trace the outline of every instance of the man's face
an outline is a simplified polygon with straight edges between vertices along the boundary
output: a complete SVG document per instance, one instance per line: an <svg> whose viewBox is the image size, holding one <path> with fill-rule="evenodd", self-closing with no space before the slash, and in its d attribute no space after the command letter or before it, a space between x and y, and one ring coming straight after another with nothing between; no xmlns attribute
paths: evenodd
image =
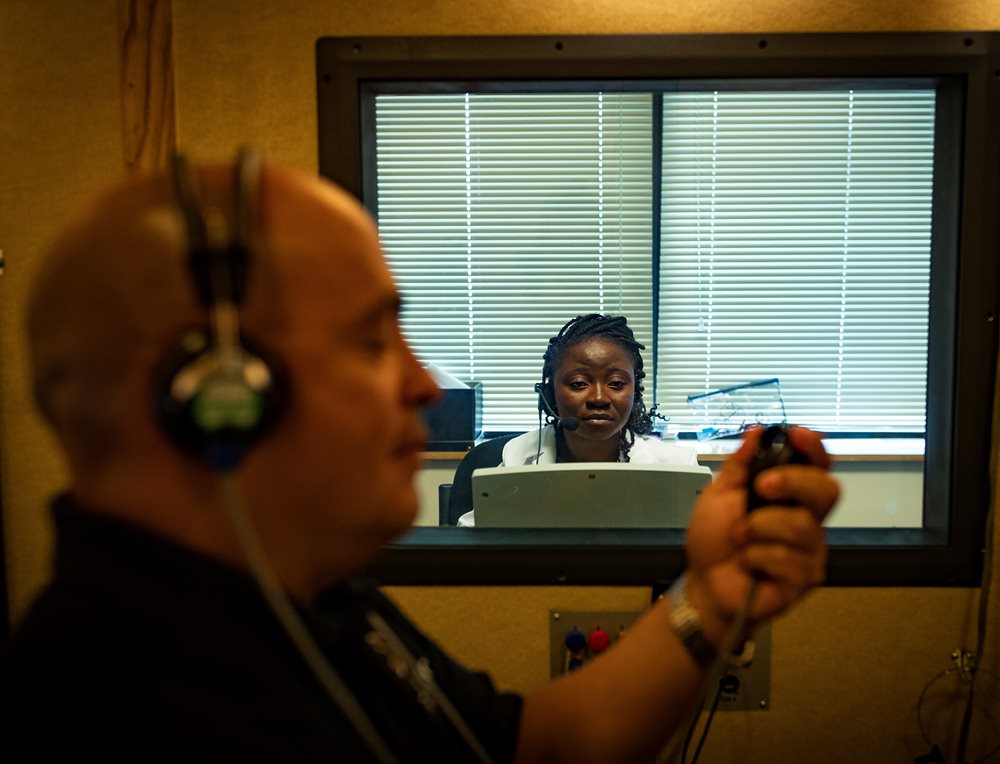
<svg viewBox="0 0 1000 764"><path fill-rule="evenodd" d="M439 394L435 385L403 339L398 322L399 297L384 262L373 227L354 209L324 216L323 210L278 209L270 226L269 245L275 256L275 289L267 289L281 304L265 304L254 323L261 326L263 344L279 355L288 368L290 404L275 429L249 456L248 467L261 466L263 491L272 484L271 498L297 513L307 536L322 545L331 535L374 548L410 527L418 508L413 480L427 439L420 409ZM267 330L267 314L280 317L277 327ZM329 204L344 206L344 200L335 197Z"/></svg>

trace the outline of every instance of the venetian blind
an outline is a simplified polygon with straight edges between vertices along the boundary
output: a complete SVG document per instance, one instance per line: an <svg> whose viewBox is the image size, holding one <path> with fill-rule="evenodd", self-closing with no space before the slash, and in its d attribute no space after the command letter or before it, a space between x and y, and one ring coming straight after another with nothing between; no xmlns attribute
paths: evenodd
<svg viewBox="0 0 1000 764"><path fill-rule="evenodd" d="M546 342L569 317L593 311L626 315L646 350L647 368L655 361L657 398L675 430L696 426L685 397L762 378L779 377L789 419L831 431L924 430L935 103L933 90L828 90L763 92L675 92L662 94L662 133L654 134L652 93L574 93L381 95L376 100L377 207L383 242L405 300L404 327L420 357L462 379L484 382L486 430L525 429L537 422L534 393ZM661 187L652 189L655 149L662 151ZM658 301L659 347L651 345L654 301ZM660 281L652 283L656 257Z"/></svg>
<svg viewBox="0 0 1000 764"><path fill-rule="evenodd" d="M462 380L484 383L484 426L486 430L527 429L538 421L533 385L540 377L542 356L548 341L568 319L586 312L623 313L648 345L651 337L652 155L651 96L647 94L528 94L386 95L376 98L378 218L384 247L404 297L403 327L419 356Z"/></svg>
<svg viewBox="0 0 1000 764"><path fill-rule="evenodd" d="M812 92L722 92L666 94L663 101L663 171L658 388L660 400L677 425L693 424L685 397L762 378L779 377L788 419L830 431L924 430L925 418L935 98L933 90L825 90Z"/></svg>

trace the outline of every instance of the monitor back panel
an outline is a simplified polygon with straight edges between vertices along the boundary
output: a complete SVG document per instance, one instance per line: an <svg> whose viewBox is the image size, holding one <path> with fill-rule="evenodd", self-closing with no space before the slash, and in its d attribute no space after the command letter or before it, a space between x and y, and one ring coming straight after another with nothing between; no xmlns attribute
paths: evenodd
<svg viewBox="0 0 1000 764"><path fill-rule="evenodd" d="M711 483L712 475L708 467L686 467L616 463L576 463L477 469L472 476L473 500L476 527L685 528L699 493Z"/></svg>

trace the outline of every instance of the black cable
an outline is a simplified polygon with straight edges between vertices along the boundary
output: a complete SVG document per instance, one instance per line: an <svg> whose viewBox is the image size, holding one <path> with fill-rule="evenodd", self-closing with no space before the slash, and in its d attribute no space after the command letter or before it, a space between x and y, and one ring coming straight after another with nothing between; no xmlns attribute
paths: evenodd
<svg viewBox="0 0 1000 764"><path fill-rule="evenodd" d="M732 657L732 652L738 641L744 634L746 624L759 584L758 578L752 578L746 595L743 602L722 642L718 655L706 674L704 681L706 687L713 676L717 677L721 687L729 672L727 665ZM707 695L702 695L692 714L687 735L683 744L679 761L683 764L689 742L701 713L701 707ZM678 736L674 735L662 760L667 761L677 761ZM707 734L708 724L704 733Z"/></svg>
<svg viewBox="0 0 1000 764"><path fill-rule="evenodd" d="M699 713L695 713L692 718L687 731L683 744L681 752L681 764L685 764L688 748L700 715ZM699 708L704 704L704 696L698 704Z"/></svg>
<svg viewBox="0 0 1000 764"><path fill-rule="evenodd" d="M951 668L940 671L928 680L923 687L918 697L916 705L916 723L925 743L929 746L938 747L932 739L924 722L924 706L931 688L940 680L954 674L960 678L966 669L960 668ZM1000 751L1000 743L973 762L966 762L965 751L958 752L957 764L982 764L990 759ZM969 670L972 676L968 681L972 683L980 673L986 676L997 679L997 675L987 670L974 668ZM962 657L958 656L957 661L961 666Z"/></svg>
<svg viewBox="0 0 1000 764"><path fill-rule="evenodd" d="M1000 452L1000 364L995 375L992 445L989 464L989 482L991 493L985 519L983 561L977 616L977 628L976 647L971 660L971 672L968 695L963 713L956 750L957 764L965 764L975 700L975 685L980 672L980 664L986 641L990 587L991 583L995 526L996 504L995 498L998 490L996 466ZM938 680L953 672L966 670L961 655L958 660L960 669L948 669L938 673L925 684L918 697L916 710L919 729L927 745L934 745L923 724L921 711L928 689ZM978 760L984 762L1000 750L999 745ZM988 675L992 672L982 672Z"/></svg>
<svg viewBox="0 0 1000 764"><path fill-rule="evenodd" d="M972 660L972 676L970 680L968 695L960 729L957 751L957 762L964 764L972 719L975 694L975 688L985 644L991 575L995 507L991 507L987 516L986 529L986 545L983 564L983 574L978 605L977 636L976 648ZM991 756L997 749L986 755Z"/></svg>
<svg viewBox="0 0 1000 764"><path fill-rule="evenodd" d="M968 741L968 737L971 726L971 720L975 694L975 682L976 676L974 669L970 679L967 699L963 714L959 735L956 758L957 764L965 764Z"/></svg>
<svg viewBox="0 0 1000 764"><path fill-rule="evenodd" d="M992 444L990 464L990 482L991 494L987 512L984 533L985 537L982 574L978 607L977 630L977 641L972 664L973 674L970 682L969 693L961 724L957 752L959 764L964 764L968 743L968 738L972 720L975 684L985 645L988 619L989 594L991 582L996 506L997 478L996 467L1000 442L1000 424L997 419L1000 415L1000 367L998 367L995 379Z"/></svg>
<svg viewBox="0 0 1000 764"><path fill-rule="evenodd" d="M719 678L714 699L707 719L692 760L689 764L696 764L707 736L716 711L720 702L723 689L723 684L726 678L725 676ZM681 760L681 764L686 764L687 749L694 726L693 724L688 733L682 753Z"/></svg>
<svg viewBox="0 0 1000 764"><path fill-rule="evenodd" d="M538 439L536 456L534 462L537 465L539 462L540 458L542 435L542 410L539 406L538 413Z"/></svg>

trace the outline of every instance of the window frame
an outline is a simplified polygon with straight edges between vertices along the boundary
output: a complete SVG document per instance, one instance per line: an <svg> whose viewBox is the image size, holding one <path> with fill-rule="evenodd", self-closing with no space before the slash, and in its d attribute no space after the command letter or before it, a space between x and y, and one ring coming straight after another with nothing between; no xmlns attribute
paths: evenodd
<svg viewBox="0 0 1000 764"><path fill-rule="evenodd" d="M380 80L682 78L959 78L964 109L962 125L953 125L956 150L934 161L956 162L959 188L934 191L935 241L931 269L924 500L925 523L922 529L828 529L830 585L926 586L975 585L980 578L985 517L991 498L989 474L1000 274L996 253L1000 226L990 220L990 200L1000 199L1000 148L989 137L1000 132L1000 37L996 32L743 35L611 35L499 37L323 37L316 44L320 172L360 198L375 199L362 182L364 120L359 97L362 84ZM387 584L648 584L673 578L683 569L683 532L644 530L531 530L416 528L390 546L372 571Z"/></svg>

